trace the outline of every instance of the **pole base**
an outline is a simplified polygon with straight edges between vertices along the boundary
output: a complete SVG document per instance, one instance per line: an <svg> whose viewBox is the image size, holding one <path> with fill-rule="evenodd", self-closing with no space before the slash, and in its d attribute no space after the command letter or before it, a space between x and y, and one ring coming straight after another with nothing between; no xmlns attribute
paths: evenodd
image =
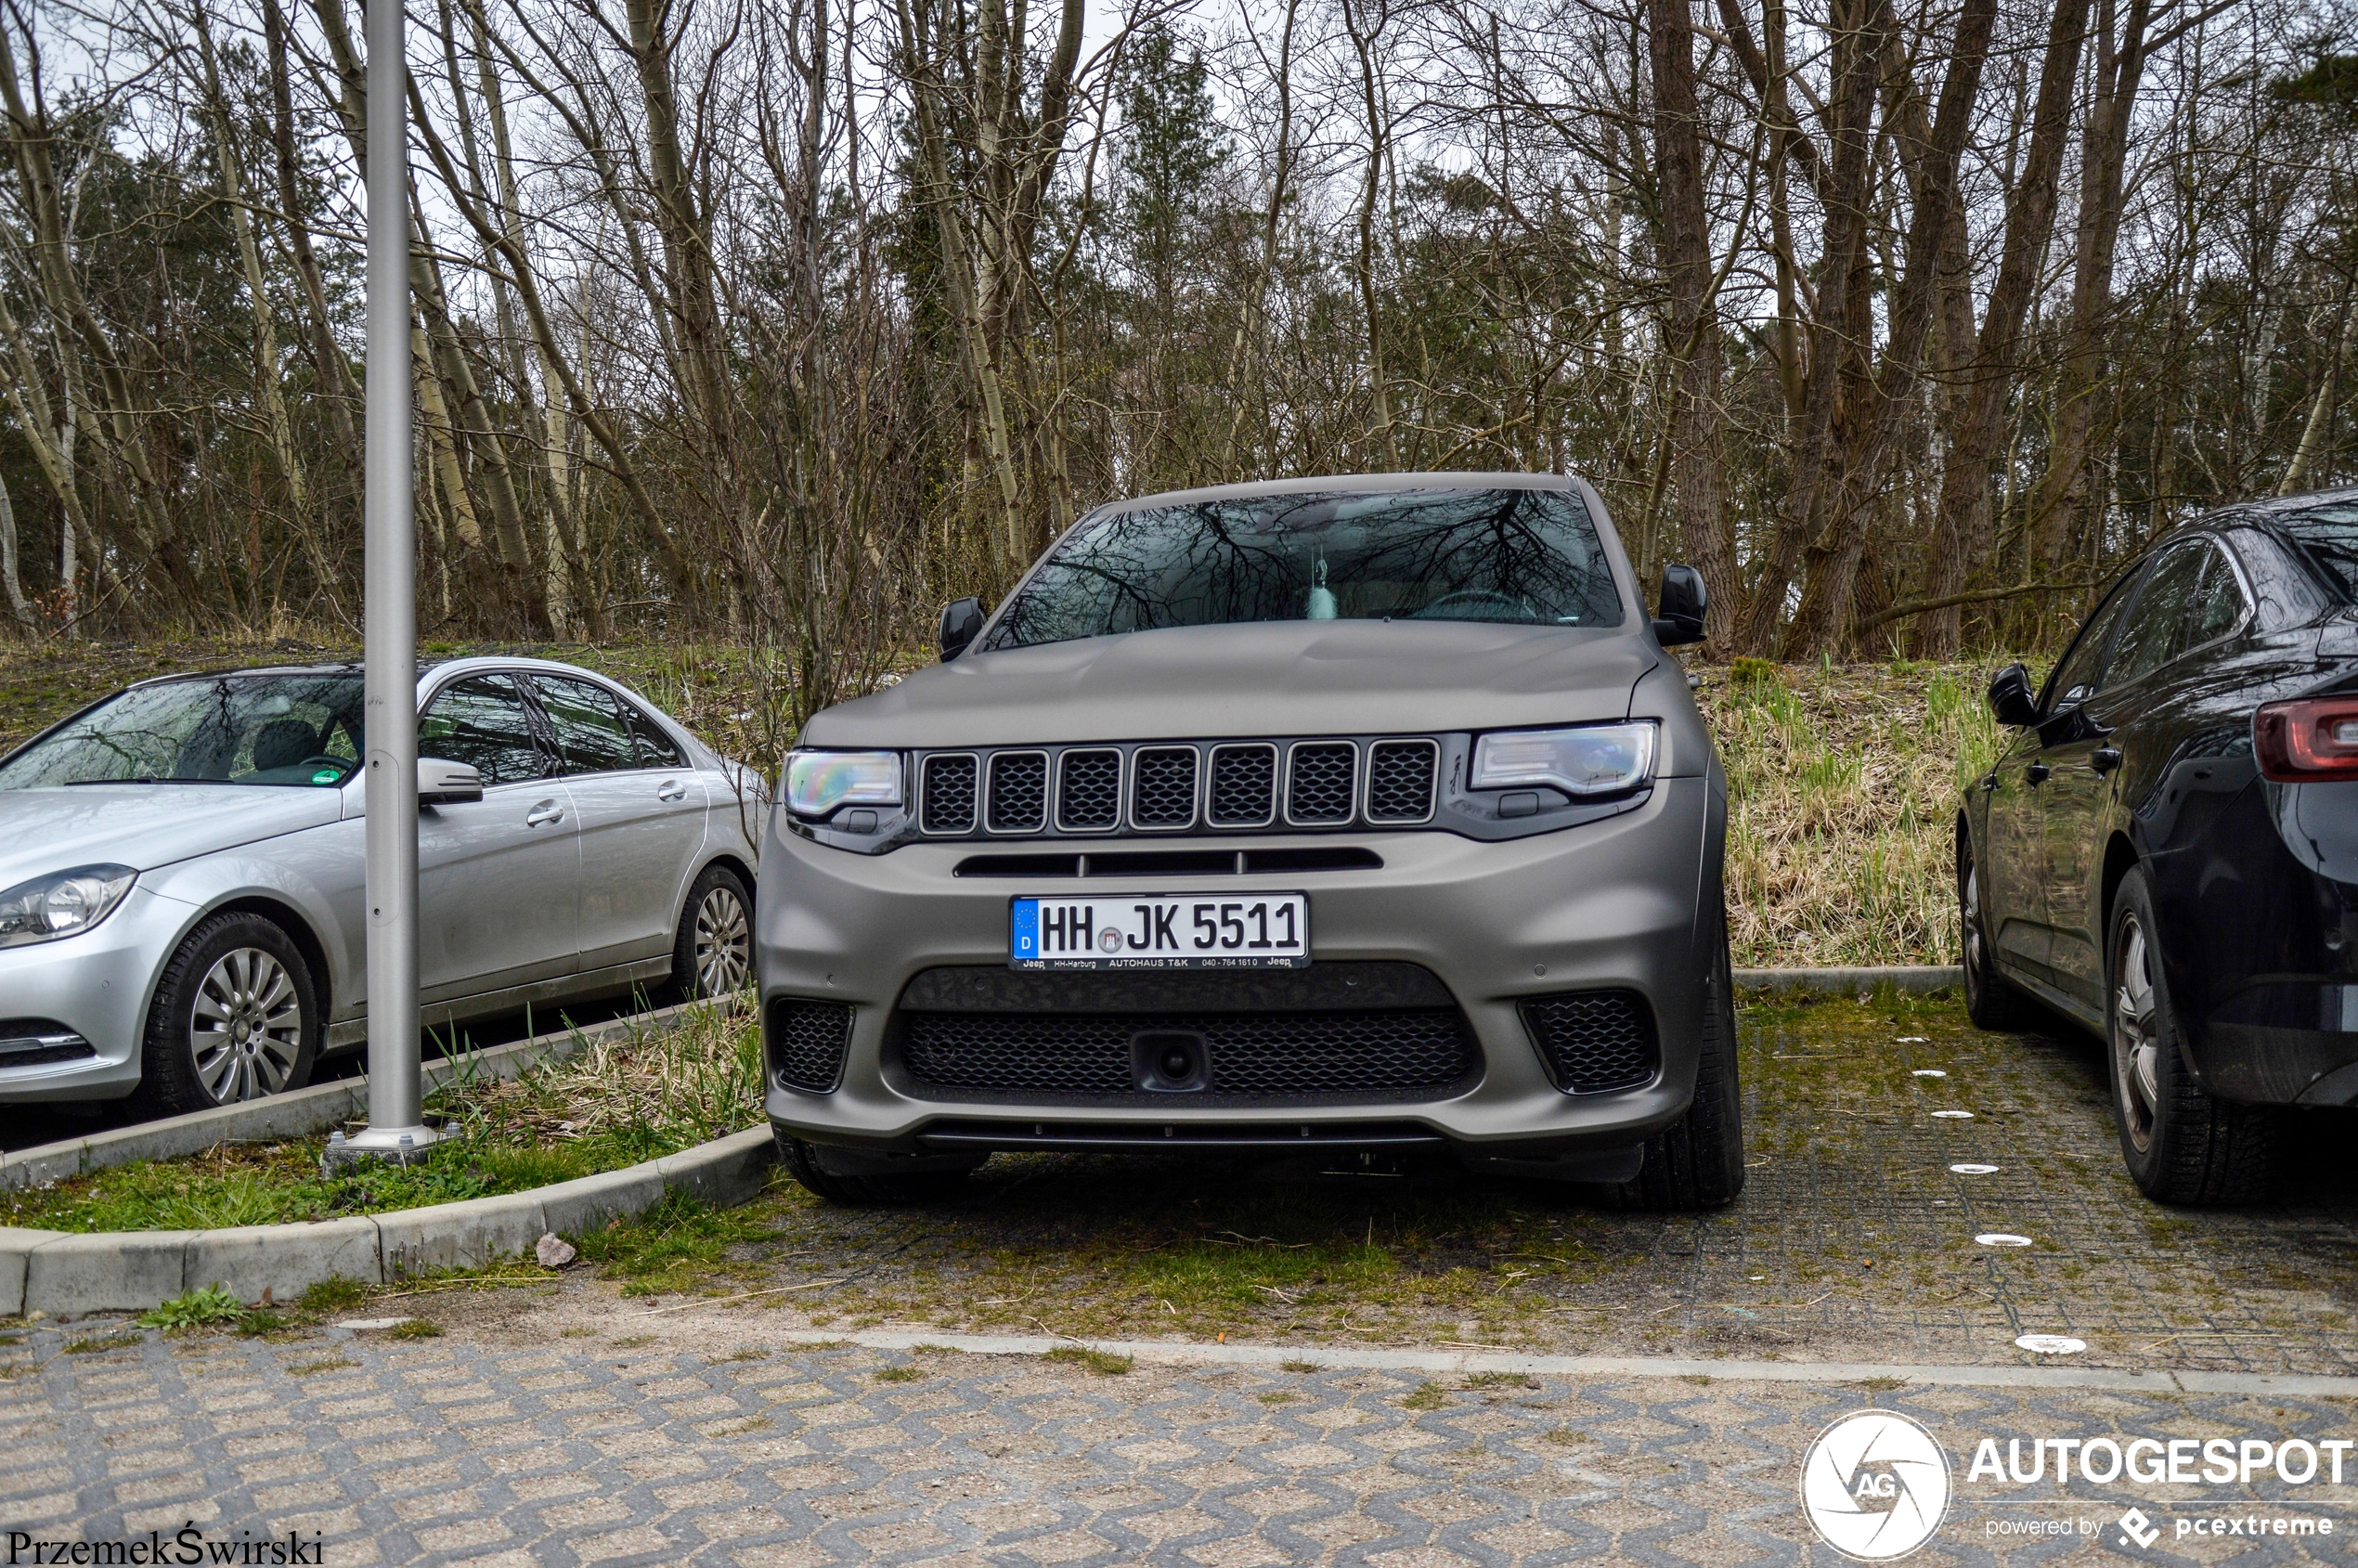
<svg viewBox="0 0 2358 1568"><path fill-rule="evenodd" d="M414 1126L391 1128L370 1127L348 1138L331 1137L322 1155L322 1170L329 1173L368 1162L390 1162L406 1166L420 1159L444 1136L439 1130L421 1123Z"/></svg>

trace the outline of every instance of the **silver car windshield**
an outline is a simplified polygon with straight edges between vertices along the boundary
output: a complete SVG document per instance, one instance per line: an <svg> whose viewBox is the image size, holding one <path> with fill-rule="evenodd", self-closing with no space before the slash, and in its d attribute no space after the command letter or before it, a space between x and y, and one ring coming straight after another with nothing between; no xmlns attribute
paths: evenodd
<svg viewBox="0 0 2358 1568"><path fill-rule="evenodd" d="M127 782L212 783L285 787L335 787L345 781L362 755L363 682L359 674L292 672L208 677L135 687L119 693L0 763L0 789Z"/></svg>
<svg viewBox="0 0 2358 1568"><path fill-rule="evenodd" d="M1567 628L1618 627L1624 613L1596 527L1577 495L1559 490L1434 487L1386 492L1290 493L1125 512L1082 525L1061 542L1007 606L987 646L1001 649L1161 628L1289 620L1394 619L1476 621Z"/></svg>

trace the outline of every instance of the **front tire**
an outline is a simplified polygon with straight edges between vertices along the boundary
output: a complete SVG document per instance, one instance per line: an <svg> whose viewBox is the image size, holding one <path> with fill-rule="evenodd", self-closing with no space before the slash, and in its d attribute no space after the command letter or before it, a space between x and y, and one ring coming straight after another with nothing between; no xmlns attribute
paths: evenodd
<svg viewBox="0 0 2358 1568"><path fill-rule="evenodd" d="M845 1174L825 1171L813 1146L772 1128L781 1162L798 1184L826 1202L844 1207L891 1207L916 1206L948 1201L960 1195L971 1165L954 1169L935 1168L903 1173Z"/></svg>
<svg viewBox="0 0 2358 1568"><path fill-rule="evenodd" d="M2207 1092L2188 1069L2155 937L2158 928L2147 878L2142 867L2131 870L2118 888L2108 939L2106 1034L2115 1119L2125 1162L2135 1185L2151 1199L2176 1205L2225 1204L2255 1200L2265 1193L2272 1171L2279 1119L2273 1109L2222 1100Z"/></svg>
<svg viewBox="0 0 2358 1568"><path fill-rule="evenodd" d="M750 983L752 972L752 893L739 875L726 865L713 864L698 875L685 901L676 934L670 991L672 999L680 1002L713 999L732 994Z"/></svg>
<svg viewBox="0 0 2358 1568"><path fill-rule="evenodd" d="M1724 914L1720 917L1706 984L1695 1095L1685 1115L1646 1142L1639 1174L1618 1188L1625 1207L1671 1212L1723 1207L1740 1195L1745 1181L1731 968Z"/></svg>
<svg viewBox="0 0 2358 1568"><path fill-rule="evenodd" d="M1959 908L1963 984L1968 1017L1980 1029L1994 1031L2016 1031L2026 1023L2026 999L1998 973L1982 901L1978 870L1969 839L1960 826Z"/></svg>
<svg viewBox="0 0 2358 1568"><path fill-rule="evenodd" d="M159 980L143 1041L142 1078L133 1102L149 1115L180 1114L284 1094L307 1083L323 1034L323 1008L308 965L286 930L258 914L230 911L201 922L177 948Z"/></svg>

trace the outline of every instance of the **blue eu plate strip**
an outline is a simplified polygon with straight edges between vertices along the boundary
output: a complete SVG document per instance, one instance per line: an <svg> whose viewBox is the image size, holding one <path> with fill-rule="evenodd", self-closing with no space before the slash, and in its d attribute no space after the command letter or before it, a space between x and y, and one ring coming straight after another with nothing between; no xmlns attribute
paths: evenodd
<svg viewBox="0 0 2358 1568"><path fill-rule="evenodd" d="M1011 956L1017 960L1039 958L1039 901L1035 899L1017 899L1012 904Z"/></svg>

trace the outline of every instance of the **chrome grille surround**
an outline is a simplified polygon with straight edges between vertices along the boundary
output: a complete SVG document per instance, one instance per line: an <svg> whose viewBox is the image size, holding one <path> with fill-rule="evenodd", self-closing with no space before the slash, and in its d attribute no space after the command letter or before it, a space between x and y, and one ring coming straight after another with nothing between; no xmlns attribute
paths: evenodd
<svg viewBox="0 0 2358 1568"><path fill-rule="evenodd" d="M1037 834L1046 829L1050 754L1040 749L994 752L990 758L985 776L987 788L983 820L987 831L995 834Z"/></svg>
<svg viewBox="0 0 2358 1568"><path fill-rule="evenodd" d="M1351 740L1298 741L1289 748L1286 766L1285 817L1289 824L1299 826L1333 826L1353 821L1357 804L1358 746Z"/></svg>
<svg viewBox="0 0 2358 1568"><path fill-rule="evenodd" d="M1111 833L1121 825L1122 811L1123 754L1117 746L1068 748L1058 756L1056 816L1058 831L1068 834Z"/></svg>
<svg viewBox="0 0 2358 1568"><path fill-rule="evenodd" d="M921 831L928 835L950 836L971 834L976 823L979 759L974 752L943 752L926 755L918 771L920 797L918 815Z"/></svg>
<svg viewBox="0 0 2358 1568"><path fill-rule="evenodd" d="M1205 819L1208 825L1217 828L1253 828L1269 826L1276 818L1277 747L1271 742L1217 744L1211 748Z"/></svg>
<svg viewBox="0 0 2358 1568"><path fill-rule="evenodd" d="M1128 795L1130 826L1142 832L1180 832L1195 824L1200 772L1198 750L1192 745L1139 746L1132 755Z"/></svg>
<svg viewBox="0 0 2358 1568"><path fill-rule="evenodd" d="M1438 794L1439 745L1432 738L1380 739L1368 745L1364 815L1368 823L1385 825L1415 825L1432 820Z"/></svg>

